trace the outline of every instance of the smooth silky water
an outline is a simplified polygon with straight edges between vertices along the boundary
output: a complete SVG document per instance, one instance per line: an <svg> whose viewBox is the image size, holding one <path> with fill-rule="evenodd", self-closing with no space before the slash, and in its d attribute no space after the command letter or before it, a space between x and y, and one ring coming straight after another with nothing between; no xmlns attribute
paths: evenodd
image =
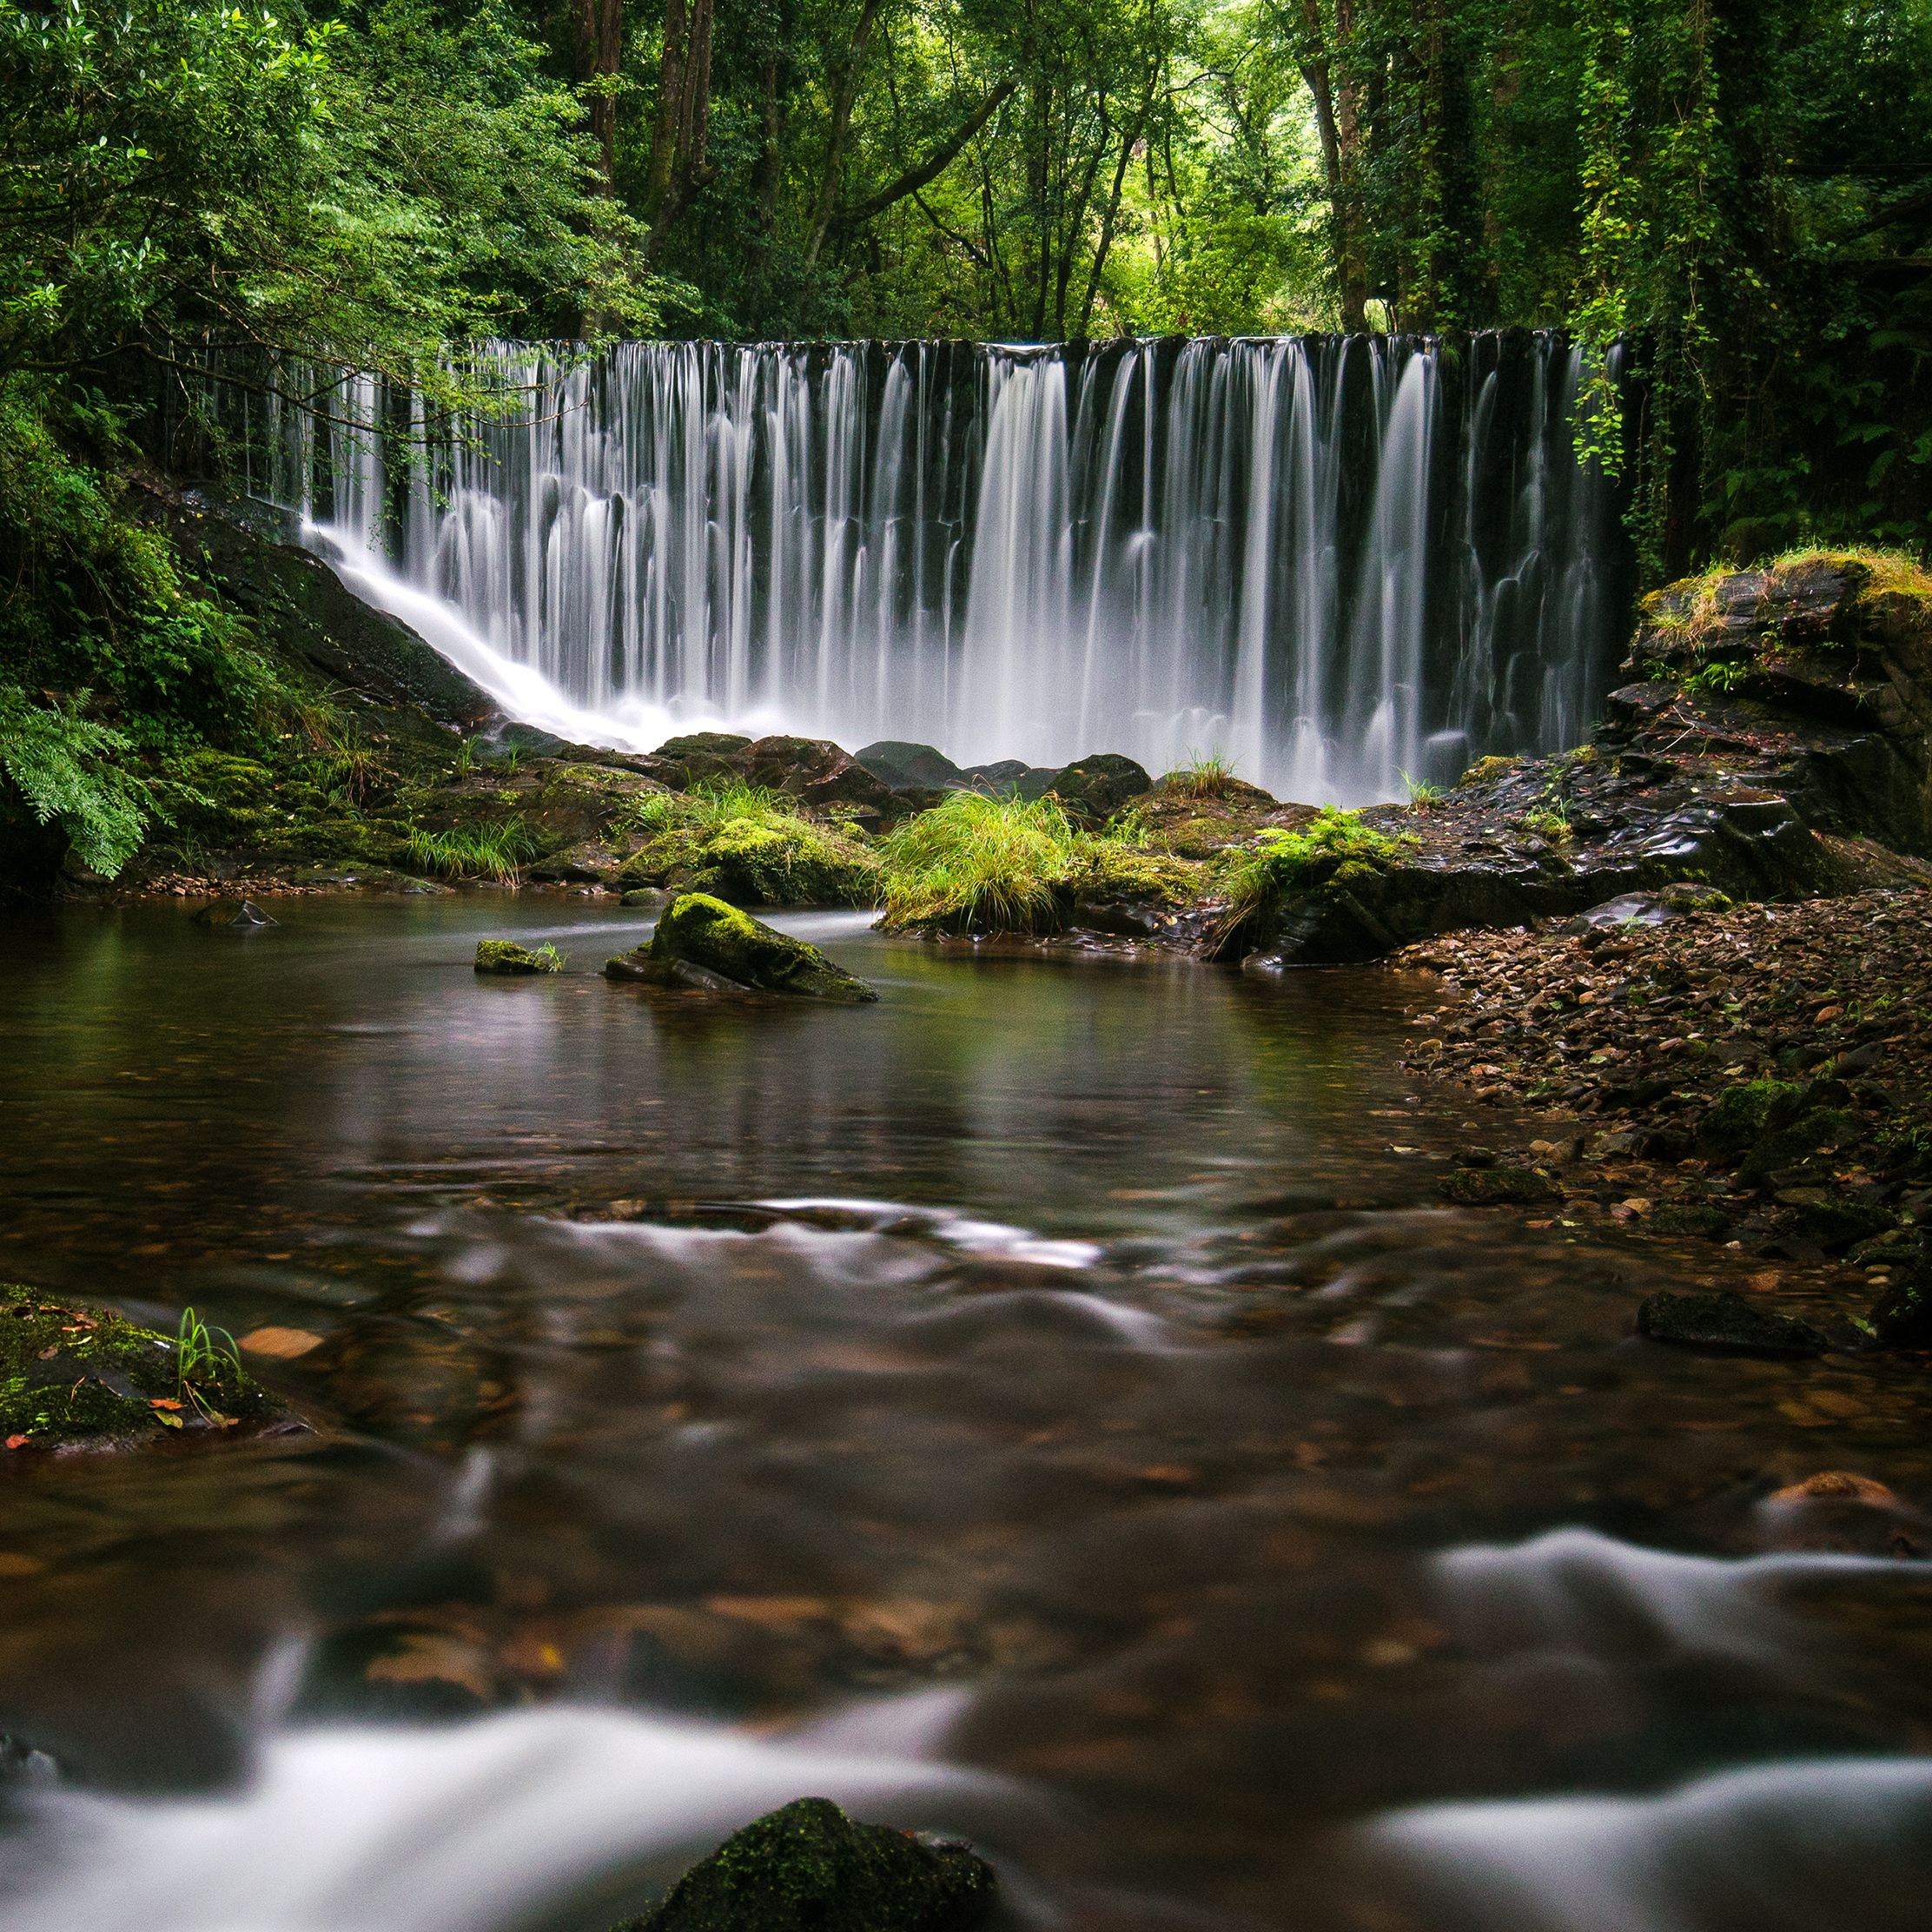
<svg viewBox="0 0 1932 1932"><path fill-rule="evenodd" d="M1763 1500L1779 1483L1845 1466L1922 1498L1932 1482L1922 1370L1885 1356L1790 1364L1674 1354L1629 1333L1650 1287L1748 1272L1710 1249L1608 1246L1436 1204L1437 1155L1466 1135L1406 1096L1396 1063L1402 979L1367 969L1255 980L1184 962L936 949L875 936L855 914L782 917L881 988L863 1010L662 996L593 976L647 925L619 910L468 891L420 899L275 901L279 927L250 936L195 927L180 904L22 914L10 923L1 1274L172 1326L183 1303L239 1334L272 1325L324 1338L297 1361L259 1364L318 1429L202 1452L11 1459L0 1473L0 1726L16 1737L0 1847L1 1918L23 1932L598 1931L729 1828L791 1796L820 1791L891 1822L969 1830L1002 1863L1011 1924L1684 1931L1922 1926L1932 1909L1932 1571L1889 1551L1884 1512L1797 1523ZM474 940L507 932L565 947L571 970L544 982L478 981Z"/></svg>

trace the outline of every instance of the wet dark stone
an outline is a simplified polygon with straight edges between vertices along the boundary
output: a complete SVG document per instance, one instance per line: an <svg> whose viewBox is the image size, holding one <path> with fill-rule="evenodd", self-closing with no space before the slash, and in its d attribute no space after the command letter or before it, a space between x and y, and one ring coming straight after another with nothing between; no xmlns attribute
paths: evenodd
<svg viewBox="0 0 1932 1932"><path fill-rule="evenodd" d="M1533 1169L1496 1167L1485 1168L1462 1168L1443 1178L1441 1192L1454 1203L1467 1206L1478 1206L1536 1203L1559 1197L1561 1189L1552 1179Z"/></svg>
<svg viewBox="0 0 1932 1932"><path fill-rule="evenodd" d="M1070 813L1095 821L1106 818L1130 800L1151 791L1153 780L1137 762L1121 754L1095 754L1070 764L1054 774L1049 788Z"/></svg>
<svg viewBox="0 0 1932 1932"><path fill-rule="evenodd" d="M744 1828L682 1877L661 1905L615 1932L962 1932L985 1918L996 1901L996 1879L992 1869L966 1846L851 1821L829 1799L809 1797L795 1801Z"/></svg>
<svg viewBox="0 0 1932 1932"><path fill-rule="evenodd" d="M877 741L851 754L855 761L895 791L945 788L967 783L964 772L933 746L905 741Z"/></svg>
<svg viewBox="0 0 1932 1932"><path fill-rule="evenodd" d="M265 913L250 900L222 899L206 907L195 915L195 923L213 928L225 928L246 931L275 927L279 923Z"/></svg>
<svg viewBox="0 0 1932 1932"><path fill-rule="evenodd" d="M1653 1294L1640 1305L1638 1313L1638 1333L1652 1340L1767 1354L1803 1354L1821 1352L1829 1346L1826 1336L1799 1319L1756 1308L1739 1294L1725 1291L1697 1295Z"/></svg>

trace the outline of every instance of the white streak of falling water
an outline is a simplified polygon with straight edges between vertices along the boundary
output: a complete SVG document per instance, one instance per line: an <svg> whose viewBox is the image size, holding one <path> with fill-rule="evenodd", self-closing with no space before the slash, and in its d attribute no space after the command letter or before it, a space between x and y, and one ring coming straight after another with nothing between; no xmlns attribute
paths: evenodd
<svg viewBox="0 0 1932 1932"><path fill-rule="evenodd" d="M1442 780L1482 749L1547 750L1576 741L1597 695L1605 656L1609 508L1600 480L1575 463L1571 427L1581 362L1560 338L1480 338L1466 385L1446 391L1439 351L1414 339L1146 342L1099 351L632 342L589 364L537 345L494 344L485 356L498 381L528 387L526 420L472 422L400 473L392 433L429 434L422 404L355 377L331 392L343 422L317 435L302 414L270 403L249 471L308 519L377 600L415 624L521 717L586 740L630 744L701 722L812 732L855 746L877 736L930 740L962 762L1015 756L1043 765L1115 749L1161 771L1196 747L1233 753L1244 774L1287 796L1354 802L1392 795L1402 770ZM440 623L417 623L424 597L441 604Z"/></svg>

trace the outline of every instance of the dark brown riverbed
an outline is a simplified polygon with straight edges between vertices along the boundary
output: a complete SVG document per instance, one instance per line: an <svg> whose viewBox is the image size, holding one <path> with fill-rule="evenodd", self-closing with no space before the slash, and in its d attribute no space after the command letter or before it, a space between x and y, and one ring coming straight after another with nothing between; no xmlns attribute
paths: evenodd
<svg viewBox="0 0 1932 1932"><path fill-rule="evenodd" d="M786 920L882 989L870 1009L749 1008L607 984L594 970L645 930L630 914L473 893L423 901L288 900L267 933L208 932L172 905L17 917L10 927L0 1274L171 1326L184 1302L244 1338L285 1331L252 1365L314 1418L317 1434L195 1457L16 1459L0 1472L0 1725L23 1750L9 1916L25 1928L595 1928L676 1856L779 1799L824 1788L893 1822L963 1824L1004 1858L1016 1918L1102 1926L1904 1927L1932 1902L1932 1699L1926 1649L1932 1453L1922 1364L1879 1353L1786 1362L1679 1353L1634 1337L1637 1301L1690 1277L1751 1291L1761 1261L1515 1213L1446 1209L1436 1186L1463 1128L1402 1084L1399 1017L1424 989L1369 969L1252 979L1180 961L963 956L877 939L848 915ZM468 959L488 933L555 940L572 958L556 981L478 982ZM1772 1500L1782 1487L1836 1469L1885 1485L1889 1498ZM1827 1274L1782 1284L1829 1301Z"/></svg>

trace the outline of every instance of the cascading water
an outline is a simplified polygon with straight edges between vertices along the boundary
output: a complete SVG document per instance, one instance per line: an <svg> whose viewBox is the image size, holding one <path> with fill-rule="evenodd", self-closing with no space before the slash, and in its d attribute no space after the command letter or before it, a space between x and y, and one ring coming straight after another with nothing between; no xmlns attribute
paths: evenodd
<svg viewBox="0 0 1932 1932"><path fill-rule="evenodd" d="M1505 332L1448 347L1409 337L1167 341L1029 349L936 343L823 346L627 343L593 362L513 343L491 348L496 375L533 399L523 420L470 423L439 443L414 399L353 382L326 437L291 411L269 427L271 488L341 553L361 588L418 621L429 592L473 636L460 657L530 717L532 671L555 697L542 721L641 748L701 721L811 732L851 745L884 736L934 742L963 763L1007 757L1049 765L1102 749L1125 751L1158 771L1194 749L1229 752L1241 771L1287 797L1353 801L1392 795L1403 774L1443 779L1479 751L1550 749L1581 736L1597 696L1618 567L1607 493L1571 448L1579 355L1558 335Z"/></svg>

